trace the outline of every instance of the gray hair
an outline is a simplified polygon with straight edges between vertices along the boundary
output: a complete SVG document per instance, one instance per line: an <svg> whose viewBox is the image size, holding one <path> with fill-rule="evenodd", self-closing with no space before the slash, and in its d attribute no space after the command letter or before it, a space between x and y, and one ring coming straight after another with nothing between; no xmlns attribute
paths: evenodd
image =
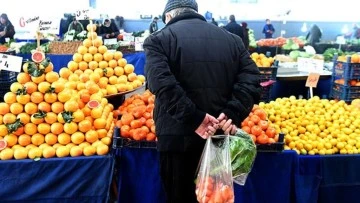
<svg viewBox="0 0 360 203"><path fill-rule="evenodd" d="M171 10L168 12L167 13L173 17L171 18L173 18L183 13L188 12L193 13L197 13L194 9L187 7L181 7L183 8L178 8Z"/></svg>

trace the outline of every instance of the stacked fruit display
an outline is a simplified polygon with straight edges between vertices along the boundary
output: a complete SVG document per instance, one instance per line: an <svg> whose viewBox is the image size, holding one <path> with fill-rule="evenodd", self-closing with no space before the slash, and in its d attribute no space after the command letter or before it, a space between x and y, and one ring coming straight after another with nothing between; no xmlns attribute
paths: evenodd
<svg viewBox="0 0 360 203"><path fill-rule="evenodd" d="M122 53L118 51L114 52L108 51L107 47L103 45L102 40L96 36L96 25L87 25L88 34L88 38L83 41L83 45L79 47L77 52L73 56L73 60L68 63L67 68L62 68L59 73L61 77L68 80L67 86L69 86L77 89L81 89L84 83L87 86L92 85L92 92L96 92L100 89L104 95L111 95L135 89L143 85L145 81L145 77L142 75L137 75L134 71L134 65L128 64ZM80 87L76 86L80 85Z"/></svg>
<svg viewBox="0 0 360 203"><path fill-rule="evenodd" d="M143 94L135 94L125 100L125 101L118 109L114 111L114 116L120 119L116 122L116 126L120 129L120 133L122 137L140 141L140 140L153 141L156 139L155 132L155 127L154 123L153 116L154 103L155 97L150 91L146 90Z"/></svg>
<svg viewBox="0 0 360 203"><path fill-rule="evenodd" d="M274 62L274 58L270 57L266 57L265 55L261 53L261 54L255 52L251 54L251 57L258 67L270 67L272 66Z"/></svg>
<svg viewBox="0 0 360 203"><path fill-rule="evenodd" d="M278 133L277 133L275 128L269 120L268 120L266 112L262 109L259 106L255 105L252 110L252 111L249 115L241 124L241 129L250 134L255 143L260 144L269 144L274 143L278 141Z"/></svg>
<svg viewBox="0 0 360 203"><path fill-rule="evenodd" d="M277 132L285 132L286 149L296 150L300 154L308 154L312 155L317 154L321 155L338 153L343 154L357 154L360 150L360 110L359 101L355 100L349 105L342 101L322 99L316 96L308 100L302 99L297 99L293 96L288 98L277 99L269 103L261 103L258 105L267 112L269 119L273 124Z"/></svg>

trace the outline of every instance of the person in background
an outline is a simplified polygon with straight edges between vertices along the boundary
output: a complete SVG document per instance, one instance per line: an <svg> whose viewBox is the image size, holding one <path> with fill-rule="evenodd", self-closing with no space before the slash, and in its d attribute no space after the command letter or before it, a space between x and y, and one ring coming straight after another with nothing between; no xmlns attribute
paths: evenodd
<svg viewBox="0 0 360 203"><path fill-rule="evenodd" d="M149 27L150 34L154 33L154 32L158 31L158 26L157 22L159 18L158 17L154 17L154 18Z"/></svg>
<svg viewBox="0 0 360 203"><path fill-rule="evenodd" d="M360 39L360 29L358 25L359 24L354 23L353 26L353 32L351 34L351 39Z"/></svg>
<svg viewBox="0 0 360 203"><path fill-rule="evenodd" d="M235 17L234 15L230 15L229 20L229 22L224 28L231 33L232 33L238 36L244 41L244 31L242 27L237 23L236 22Z"/></svg>
<svg viewBox="0 0 360 203"><path fill-rule="evenodd" d="M244 37L243 42L246 49L250 48L249 47L249 30L247 26L248 26L246 22L242 22L241 24L244 31Z"/></svg>
<svg viewBox="0 0 360 203"><path fill-rule="evenodd" d="M314 47L315 44L319 42L320 42L321 36L322 38L322 33L319 27L315 24L313 24L309 32L306 37L307 43Z"/></svg>
<svg viewBox="0 0 360 203"><path fill-rule="evenodd" d="M215 133L219 128L223 134L234 134L237 126L248 116L254 104L258 103L261 91L259 70L242 43L241 38L207 22L205 18L198 13L198 3L194 0L168 0L164 9L162 21L167 25L162 29L146 38L143 46L145 51L146 59L145 72L149 89L156 97L154 112L154 118L156 126L157 144L160 160L160 173L167 198L167 202L176 203L196 203L195 186L196 170L207 138Z"/></svg>
<svg viewBox="0 0 360 203"><path fill-rule="evenodd" d="M261 31L265 34L265 38L272 38L273 36L273 32L274 34L275 30L272 24L271 23L270 19L266 19L266 23L263 28L263 31Z"/></svg>
<svg viewBox="0 0 360 203"><path fill-rule="evenodd" d="M75 30L75 35L76 35L82 32L84 29L83 25L77 20L75 16L72 16L72 21L69 26L68 28L68 32L72 30Z"/></svg>
<svg viewBox="0 0 360 203"><path fill-rule="evenodd" d="M217 26L218 26L218 24L213 17L211 23Z"/></svg>
<svg viewBox="0 0 360 203"><path fill-rule="evenodd" d="M123 29L124 18L120 16L116 16L115 19L115 23L117 27L117 28L120 32L121 29Z"/></svg>
<svg viewBox="0 0 360 203"><path fill-rule="evenodd" d="M100 34L103 38L107 39L112 38L116 38L118 36L119 32L115 24L113 23L108 19L106 19L100 29Z"/></svg>
<svg viewBox="0 0 360 203"><path fill-rule="evenodd" d="M4 13L0 15L0 44L2 44L6 43L6 38L9 38L10 40L14 39L15 31L13 24L12 24L8 18L7 14Z"/></svg>

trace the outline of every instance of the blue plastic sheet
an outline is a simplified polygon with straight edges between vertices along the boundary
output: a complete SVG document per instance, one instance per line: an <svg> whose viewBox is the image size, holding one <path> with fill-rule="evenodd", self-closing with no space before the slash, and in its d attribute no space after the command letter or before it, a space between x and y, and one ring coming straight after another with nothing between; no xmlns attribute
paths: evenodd
<svg viewBox="0 0 360 203"><path fill-rule="evenodd" d="M106 156L98 156L70 158L61 158L41 159L40 161L26 160L18 160L0 161L0 202L42 202L62 203L67 202L102 203L107 201L109 197L109 191L112 175L114 160L111 154Z"/></svg>

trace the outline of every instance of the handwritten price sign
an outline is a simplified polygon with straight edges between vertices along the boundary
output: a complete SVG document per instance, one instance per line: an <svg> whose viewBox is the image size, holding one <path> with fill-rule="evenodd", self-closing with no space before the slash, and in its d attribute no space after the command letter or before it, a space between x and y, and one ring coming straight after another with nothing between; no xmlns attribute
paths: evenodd
<svg viewBox="0 0 360 203"><path fill-rule="evenodd" d="M15 56L3 54L0 54L0 70L5 70L15 72L21 72L22 60L24 59L21 57Z"/></svg>
<svg viewBox="0 0 360 203"><path fill-rule="evenodd" d="M310 73L307 79L306 84L305 86L308 87L316 88L320 77L320 74L316 73Z"/></svg>
<svg viewBox="0 0 360 203"><path fill-rule="evenodd" d="M299 57L297 60L298 69L299 71L308 72L315 72L320 73L323 71L324 65L324 60L314 59L309 58L305 58Z"/></svg>
<svg viewBox="0 0 360 203"><path fill-rule="evenodd" d="M92 14L90 7L89 9L85 9L79 10L76 11L76 19L79 20L90 20L92 16L91 12Z"/></svg>

